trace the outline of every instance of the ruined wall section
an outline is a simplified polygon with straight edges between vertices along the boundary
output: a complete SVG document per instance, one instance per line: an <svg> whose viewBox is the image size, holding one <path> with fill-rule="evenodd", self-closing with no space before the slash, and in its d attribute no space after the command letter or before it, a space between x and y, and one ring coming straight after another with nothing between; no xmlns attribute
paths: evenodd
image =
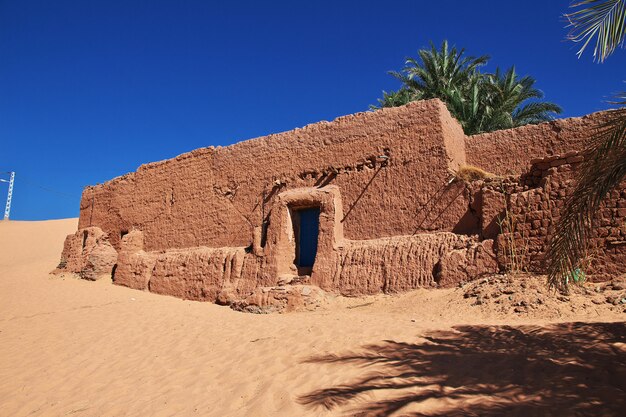
<svg viewBox="0 0 626 417"><path fill-rule="evenodd" d="M551 237L567 198L575 184L575 179L583 156L575 151L534 160L531 168L516 181L492 182L485 185L488 196L485 201L491 208L485 216L485 221L501 224L500 233L497 237L497 254L500 265L505 269L520 269L538 273L546 273L545 257ZM604 280L626 273L626 182L607 196L596 216L587 259L581 269L594 280Z"/></svg>
<svg viewBox="0 0 626 417"><path fill-rule="evenodd" d="M53 272L61 274L66 272L79 275L81 278L89 280L97 280L103 278L110 279L114 266L117 261L117 252L110 243L107 234L97 227L90 227L79 230L66 238L59 265Z"/></svg>
<svg viewBox="0 0 626 417"><path fill-rule="evenodd" d="M599 112L577 118L560 119L536 125L529 125L512 129L503 130L467 137L466 141L467 163L481 168L497 175L519 175L527 169L530 160L547 156L560 155L570 151L582 151L595 128L606 120L610 112Z"/></svg>
<svg viewBox="0 0 626 417"><path fill-rule="evenodd" d="M464 187L449 183L450 171L463 163L465 153L462 132L457 122L451 118L444 104L438 100L429 100L393 108L341 117L332 122L322 122L291 131L242 142L231 146L200 149L173 159L143 166L137 171L99 186L87 188L83 194L79 227L97 226L109 234L111 243L119 250L120 240L126 232L135 229L145 232L145 246L148 251L201 246L214 247L246 247L252 244L253 230L267 220L269 208L277 194L291 188L324 186L330 184L340 187L343 199L344 216L342 221L346 238L357 240L411 234L422 231L455 231L473 233L465 226L458 228L459 221L468 211L468 196Z"/></svg>

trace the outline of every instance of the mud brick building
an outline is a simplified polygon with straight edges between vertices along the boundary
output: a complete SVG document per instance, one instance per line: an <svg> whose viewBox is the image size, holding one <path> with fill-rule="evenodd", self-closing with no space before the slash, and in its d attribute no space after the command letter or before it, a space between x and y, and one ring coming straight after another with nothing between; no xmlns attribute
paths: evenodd
<svg viewBox="0 0 626 417"><path fill-rule="evenodd" d="M584 143L607 114L602 113L467 137L441 101L435 99L371 112L361 113L227 146L198 149L169 160L143 165L135 172L83 190L78 231L66 239L59 270L76 273L90 280L112 275L114 284L190 299L227 302L248 296L258 288L304 282L332 292L348 295L398 292L421 287L447 286L514 267L542 273L547 242L579 164ZM610 195L598 216L587 273L598 280L626 272L626 188L622 186ZM468 182L456 178L455 173L466 164L476 166L498 177Z"/></svg>

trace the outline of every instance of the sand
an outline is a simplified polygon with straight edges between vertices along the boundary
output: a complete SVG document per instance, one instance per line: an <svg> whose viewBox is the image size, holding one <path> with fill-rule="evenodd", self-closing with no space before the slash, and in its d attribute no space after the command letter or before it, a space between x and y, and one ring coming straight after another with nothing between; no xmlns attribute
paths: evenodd
<svg viewBox="0 0 626 417"><path fill-rule="evenodd" d="M465 295L469 289L421 290L402 295L332 300L328 307L312 312L260 315L236 312L226 307L156 295L116 286L106 281L91 282L47 274L57 265L64 237L76 229L77 219L40 222L0 222L0 416L368 416L407 415L623 415L626 405L626 316L621 305L588 301L605 295L575 295L569 301L549 300L541 307L521 313Z"/></svg>

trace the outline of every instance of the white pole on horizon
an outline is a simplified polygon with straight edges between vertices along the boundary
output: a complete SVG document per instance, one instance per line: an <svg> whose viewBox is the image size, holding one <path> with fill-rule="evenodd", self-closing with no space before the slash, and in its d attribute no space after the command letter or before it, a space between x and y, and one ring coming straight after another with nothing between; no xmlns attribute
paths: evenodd
<svg viewBox="0 0 626 417"><path fill-rule="evenodd" d="M8 182L9 184L6 203L4 215L4 220L8 220L9 219L11 204L13 189L14 184L15 172L9 172L10 174L10 179L8 180L0 179L0 182Z"/></svg>

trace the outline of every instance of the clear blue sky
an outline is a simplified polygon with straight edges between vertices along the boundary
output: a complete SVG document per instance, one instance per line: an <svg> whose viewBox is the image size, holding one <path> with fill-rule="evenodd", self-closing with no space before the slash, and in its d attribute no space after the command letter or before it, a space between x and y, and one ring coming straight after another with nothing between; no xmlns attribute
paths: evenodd
<svg viewBox="0 0 626 417"><path fill-rule="evenodd" d="M563 40L567 30L562 15L570 2L540 0L519 2L499 1L313 1L309 2L108 0L0 0L0 171L17 171L12 219L45 219L77 216L82 188L134 170L142 163L169 158L199 147L228 144L368 109L384 91L399 87L386 71L401 68L404 59L429 43L447 39L474 55L488 54L493 58L487 70L515 65L520 73L534 76L547 99L563 106L566 116L577 116L609 107L603 102L612 93L625 89L626 51L618 51L604 64L593 64L590 53L578 61L574 45ZM0 184L0 204L3 208L7 184Z"/></svg>

